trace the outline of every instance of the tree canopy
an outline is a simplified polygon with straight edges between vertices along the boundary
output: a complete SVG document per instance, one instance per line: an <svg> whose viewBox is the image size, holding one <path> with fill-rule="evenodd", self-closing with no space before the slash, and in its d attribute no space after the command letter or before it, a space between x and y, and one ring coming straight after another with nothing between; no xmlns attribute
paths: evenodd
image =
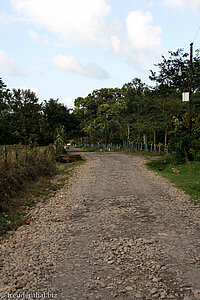
<svg viewBox="0 0 200 300"><path fill-rule="evenodd" d="M165 148L168 142L174 138L177 127L173 120L178 120L186 135L192 135L195 146L200 137L199 121L200 117L199 109L200 103L200 51L196 49L192 65L189 58L189 54L184 52L182 48L175 51L169 51L169 58L162 56L161 61L155 65L156 71L150 70L150 76L153 86L148 86L138 78L135 78L121 87L111 88L102 88L91 92L84 98L79 96L74 102L74 109L70 110L57 99L44 100L41 104L33 91L27 90L14 89L9 91L0 77L0 144L28 143L33 142L39 145L46 145L54 142L59 133L65 141L73 140L80 143L89 144L106 143L121 144L125 141L137 142L141 142L145 134L145 142L157 144L165 144ZM181 93L190 90L192 107L192 112L188 110L188 103L182 101ZM190 120L193 124L188 124Z"/></svg>

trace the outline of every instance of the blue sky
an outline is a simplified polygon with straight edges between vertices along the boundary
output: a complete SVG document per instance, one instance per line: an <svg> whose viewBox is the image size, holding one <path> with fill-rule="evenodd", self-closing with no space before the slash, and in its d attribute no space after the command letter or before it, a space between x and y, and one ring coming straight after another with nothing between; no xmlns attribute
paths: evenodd
<svg viewBox="0 0 200 300"><path fill-rule="evenodd" d="M189 53L189 44L194 41L195 36L200 25L200 0L95 0L0 0L0 76L10 89L15 88L29 88L35 91L41 101L52 98L57 99L69 107L73 107L74 100L78 97L84 97L94 90L106 87L119 87L137 77L148 83L149 70L153 68L153 65L161 60L161 55L167 55L168 51L183 48ZM200 31L194 42L194 49L200 48Z"/></svg>

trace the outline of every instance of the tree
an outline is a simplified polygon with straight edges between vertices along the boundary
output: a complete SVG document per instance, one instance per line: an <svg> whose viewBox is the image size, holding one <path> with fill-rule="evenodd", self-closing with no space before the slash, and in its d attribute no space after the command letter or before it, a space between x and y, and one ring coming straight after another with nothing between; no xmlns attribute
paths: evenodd
<svg viewBox="0 0 200 300"><path fill-rule="evenodd" d="M158 72L150 70L151 74L149 77L152 81L156 83L160 90L160 92L164 92L164 94L167 90L169 94L171 88L179 92L188 91L190 86L192 87L192 91L199 90L200 86L200 51L198 48L195 52L193 60L192 69L190 63L189 54L185 53L183 49L179 49L175 52L169 51L170 57L165 59L165 56L162 56L162 61L154 66L158 67ZM181 71L181 74L178 72Z"/></svg>
<svg viewBox="0 0 200 300"><path fill-rule="evenodd" d="M48 100L50 101L44 101L42 108L44 120L43 126L43 133L45 144L53 143L55 141L56 137L58 134L62 135L63 139L67 141L67 140L72 138L76 136L80 129L79 126L79 121L75 114L70 112L70 108L69 110L64 104L58 102L58 98L57 100L53 99Z"/></svg>
<svg viewBox="0 0 200 300"><path fill-rule="evenodd" d="M12 137L10 141L13 143L20 143L27 144L31 142L39 142L40 124L41 116L41 106L38 102L39 100L35 94L35 93L29 90L14 89L9 100L10 117L10 128Z"/></svg>
<svg viewBox="0 0 200 300"><path fill-rule="evenodd" d="M5 144L9 143L9 121L8 123L9 117L9 107L8 102L10 97L10 93L9 89L6 88L6 86L3 81L1 77L0 79L0 144Z"/></svg>
<svg viewBox="0 0 200 300"><path fill-rule="evenodd" d="M90 142L93 143L104 140L110 137L111 142L111 125L110 121L115 117L116 119L120 114L120 105L118 105L121 98L121 90L117 88L113 89L114 88L104 88L99 90L95 90L86 97L84 98L79 97L75 101L75 109L74 111L77 116L82 119L81 123L85 136L90 138ZM106 115L108 116L106 119Z"/></svg>
<svg viewBox="0 0 200 300"><path fill-rule="evenodd" d="M170 57L167 59L162 55L162 62L157 64L158 69L158 73L151 71L150 79L157 83L155 90L157 90L160 99L165 102L165 114L163 114L163 123L166 127L166 133L171 125L171 135L169 132L171 148L174 148L177 159L184 159L185 155L191 158L189 150L195 143L191 142L196 139L194 132L195 124L199 124L196 121L198 115L197 113L200 101L199 93L200 83L200 59L199 50L195 50L195 56L192 65L188 53L183 53L183 49L179 49L175 52L170 51ZM181 91L190 92L190 97L189 108L186 103L181 103ZM176 122L171 121L175 118Z"/></svg>

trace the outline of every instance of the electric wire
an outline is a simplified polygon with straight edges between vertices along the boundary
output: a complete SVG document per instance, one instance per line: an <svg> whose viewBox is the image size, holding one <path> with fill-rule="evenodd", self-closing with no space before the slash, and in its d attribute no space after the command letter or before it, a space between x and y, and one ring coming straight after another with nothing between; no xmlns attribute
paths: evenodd
<svg viewBox="0 0 200 300"><path fill-rule="evenodd" d="M200 24L199 27L195 36L193 43L194 43L197 37L200 30Z"/></svg>

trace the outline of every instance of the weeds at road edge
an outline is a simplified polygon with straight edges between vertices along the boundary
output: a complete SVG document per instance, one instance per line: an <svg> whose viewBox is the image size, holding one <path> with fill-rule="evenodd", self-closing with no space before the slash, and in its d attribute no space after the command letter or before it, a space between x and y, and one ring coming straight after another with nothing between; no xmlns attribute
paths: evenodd
<svg viewBox="0 0 200 300"><path fill-rule="evenodd" d="M165 156L158 159L147 162L146 165L148 168L159 173L162 176L168 179L174 183L177 187L182 189L183 190L189 195L191 196L193 200L200 202L200 162L195 161L191 162L187 162L182 164L175 164L174 159L170 156ZM177 174L172 172L173 167L174 168L178 170Z"/></svg>

